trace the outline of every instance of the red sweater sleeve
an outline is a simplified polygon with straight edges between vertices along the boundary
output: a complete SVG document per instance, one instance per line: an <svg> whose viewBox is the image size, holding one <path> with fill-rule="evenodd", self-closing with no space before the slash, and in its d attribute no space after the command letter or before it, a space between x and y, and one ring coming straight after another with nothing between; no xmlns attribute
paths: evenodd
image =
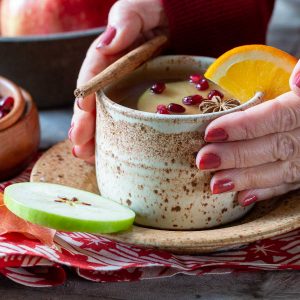
<svg viewBox="0 0 300 300"><path fill-rule="evenodd" d="M211 56L216 57L228 50L236 46L246 44L264 44L269 20L271 16L274 4L274 0L161 0L169 23L171 46L174 51L181 54L190 54Z"/></svg>

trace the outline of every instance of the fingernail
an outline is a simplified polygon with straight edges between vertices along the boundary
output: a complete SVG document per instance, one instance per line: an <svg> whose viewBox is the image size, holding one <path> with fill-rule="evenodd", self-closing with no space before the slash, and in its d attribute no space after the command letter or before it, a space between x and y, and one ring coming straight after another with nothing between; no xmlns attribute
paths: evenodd
<svg viewBox="0 0 300 300"><path fill-rule="evenodd" d="M206 153L208 154L205 154L201 157L199 162L199 166L198 166L200 170L214 169L219 167L221 164L221 160L219 156L215 154L211 153Z"/></svg>
<svg viewBox="0 0 300 300"><path fill-rule="evenodd" d="M212 192L213 194L217 194L226 192L230 191L234 189L234 183L229 179L221 179L223 180L216 181L213 186L212 188Z"/></svg>
<svg viewBox="0 0 300 300"><path fill-rule="evenodd" d="M80 102L82 98L76 98L76 104L79 109L82 110L82 108Z"/></svg>
<svg viewBox="0 0 300 300"><path fill-rule="evenodd" d="M73 147L72 150L72 155L77 158L76 152L75 151L75 147Z"/></svg>
<svg viewBox="0 0 300 300"><path fill-rule="evenodd" d="M294 83L299 89L300 87L300 72L298 72L294 77Z"/></svg>
<svg viewBox="0 0 300 300"><path fill-rule="evenodd" d="M242 206L247 206L251 205L251 204L256 202L258 199L256 195L250 195L248 196L244 199L242 201Z"/></svg>
<svg viewBox="0 0 300 300"><path fill-rule="evenodd" d="M215 128L210 130L209 130L205 137L205 141L208 142L219 142L226 141L228 139L228 135L224 129L220 128Z"/></svg>
<svg viewBox="0 0 300 300"><path fill-rule="evenodd" d="M72 123L68 132L68 137L70 141L71 139L71 135L73 128L74 124Z"/></svg>
<svg viewBox="0 0 300 300"><path fill-rule="evenodd" d="M98 45L95 47L98 49L107 46L111 43L114 38L116 34L116 30L115 28L111 26L107 26L106 30L104 32L101 36Z"/></svg>

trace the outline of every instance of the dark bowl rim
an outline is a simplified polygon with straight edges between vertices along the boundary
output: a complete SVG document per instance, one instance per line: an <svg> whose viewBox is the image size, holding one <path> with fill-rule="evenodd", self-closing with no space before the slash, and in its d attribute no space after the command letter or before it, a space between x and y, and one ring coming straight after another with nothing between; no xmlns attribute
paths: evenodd
<svg viewBox="0 0 300 300"><path fill-rule="evenodd" d="M91 29L77 31L73 31L58 33L53 34L37 35L31 35L12 37L0 37L0 43L12 43L33 42L45 42L50 41L61 40L74 39L83 37L94 36L98 35L104 31L106 27L102 26L104 27L99 27Z"/></svg>

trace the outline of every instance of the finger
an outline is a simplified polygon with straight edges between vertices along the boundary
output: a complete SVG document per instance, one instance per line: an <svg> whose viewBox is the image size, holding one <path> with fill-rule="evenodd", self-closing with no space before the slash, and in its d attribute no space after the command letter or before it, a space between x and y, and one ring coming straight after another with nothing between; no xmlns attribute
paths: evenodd
<svg viewBox="0 0 300 300"><path fill-rule="evenodd" d="M287 132L272 134L262 137L250 140L225 143L215 143L204 146L199 152L196 159L196 163L199 169L205 170L212 169L218 170L236 168L243 168L260 165L281 160L281 161L294 159L300 156L300 128Z"/></svg>
<svg viewBox="0 0 300 300"><path fill-rule="evenodd" d="M99 41L98 48L103 48L103 52L107 55L115 55L115 54L123 51L134 43L140 33L147 32L155 28L164 24L163 10L161 2L158 0L153 0L131 1L126 0L122 1L118 1L111 9L108 20L108 31L103 34ZM108 39L110 43L107 43L107 38L112 30L116 30L112 39Z"/></svg>
<svg viewBox="0 0 300 300"><path fill-rule="evenodd" d="M262 189L253 189L242 191L238 193L238 202L243 206L247 206L252 204L258 201L262 201L268 199L285 194L286 193L300 188L300 183L295 183L297 184L284 184L274 187Z"/></svg>
<svg viewBox="0 0 300 300"><path fill-rule="evenodd" d="M294 92L289 92L279 96L273 100L268 101L248 109L246 111L236 112L223 116L211 122L206 129L205 136L205 140L208 142L215 142L245 140L263 136L273 133L289 131L294 129L300 126L300 99Z"/></svg>
<svg viewBox="0 0 300 300"><path fill-rule="evenodd" d="M296 65L293 71L289 81L290 87L293 92L299 96L300 96L300 60L299 60Z"/></svg>
<svg viewBox="0 0 300 300"><path fill-rule="evenodd" d="M106 56L100 51L95 48L98 42L97 38L92 44L89 49L81 67L78 78L77 82L77 86L80 86L84 84L103 70L119 57L119 55L111 56ZM76 99L76 106L80 109L89 112L95 110L95 95L91 94L83 99L81 98Z"/></svg>
<svg viewBox="0 0 300 300"><path fill-rule="evenodd" d="M73 115L72 124L72 129L70 133L69 131L69 137L73 144L78 146L81 145L85 144L89 141L94 137L95 125L95 112L89 112L79 111L79 110Z"/></svg>
<svg viewBox="0 0 300 300"><path fill-rule="evenodd" d="M85 160L88 164L95 165L95 155L92 156L87 159L85 159Z"/></svg>
<svg viewBox="0 0 300 300"><path fill-rule="evenodd" d="M273 187L287 183L291 183L300 182L300 160L292 160L290 161L280 161L276 162L249 168L237 169L233 169L222 171L217 172L213 177L211 181L211 189L213 194L217 194L230 191L241 191L249 189L257 189Z"/></svg>
<svg viewBox="0 0 300 300"><path fill-rule="evenodd" d="M132 44L138 36L142 29L143 25L142 20L140 16L136 11L132 9L132 5L130 5L128 1L119 1L112 7L109 14L107 30L101 35L98 43L96 46L99 51L100 49L107 55L113 55L124 50Z"/></svg>
<svg viewBox="0 0 300 300"><path fill-rule="evenodd" d="M78 146L75 145L72 150L72 152L74 156L82 159L87 159L85 160L91 159L94 155L95 149L95 143L94 139L92 139L85 144Z"/></svg>

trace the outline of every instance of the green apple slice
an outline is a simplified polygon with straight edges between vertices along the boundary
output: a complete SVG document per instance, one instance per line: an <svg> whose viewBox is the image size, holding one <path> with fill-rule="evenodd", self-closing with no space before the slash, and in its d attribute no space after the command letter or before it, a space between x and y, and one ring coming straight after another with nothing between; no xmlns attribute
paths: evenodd
<svg viewBox="0 0 300 300"><path fill-rule="evenodd" d="M4 192L4 202L8 209L16 215L32 223L41 225L59 230L68 231L77 231L95 233L111 233L129 229L134 220L135 214L132 210L113 201L106 199L99 195L73 188L61 185L46 183L33 183L27 182L13 184L7 187Z"/></svg>

